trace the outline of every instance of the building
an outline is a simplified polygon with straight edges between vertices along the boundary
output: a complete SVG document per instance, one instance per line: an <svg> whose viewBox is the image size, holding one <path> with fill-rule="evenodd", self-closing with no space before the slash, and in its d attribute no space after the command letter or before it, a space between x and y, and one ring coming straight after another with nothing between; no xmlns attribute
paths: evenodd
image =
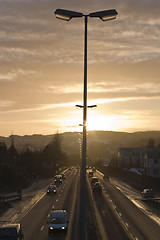
<svg viewBox="0 0 160 240"><path fill-rule="evenodd" d="M149 150L146 152L144 162L144 174L150 176L156 177L160 177L160 151L159 147L158 149L154 148L156 149Z"/></svg>
<svg viewBox="0 0 160 240"><path fill-rule="evenodd" d="M144 168L144 159L146 152L146 148L125 148L121 147L120 149L119 147L119 154L118 152L119 162L118 160L119 167L126 168L124 169L137 168Z"/></svg>
<svg viewBox="0 0 160 240"><path fill-rule="evenodd" d="M160 148L121 148L123 147L119 148L118 157L118 167L120 167L124 169L128 169L135 168L144 174L149 176L156 177L160 177Z"/></svg>

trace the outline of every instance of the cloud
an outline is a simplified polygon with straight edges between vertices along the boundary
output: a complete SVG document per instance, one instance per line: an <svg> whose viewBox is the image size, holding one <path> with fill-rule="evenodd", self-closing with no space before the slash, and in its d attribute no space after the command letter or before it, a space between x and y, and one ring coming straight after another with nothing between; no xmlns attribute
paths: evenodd
<svg viewBox="0 0 160 240"><path fill-rule="evenodd" d="M159 89L159 85L160 73L159 69L160 59L160 53L159 42L160 30L159 26L160 18L159 14L160 4L160 0L135 0L133 5L133 0L115 0L111 1L101 0L81 0L83 1L63 0L0 0L1 11L0 16L1 25L0 34L0 49L1 53L0 60L0 110L1 118L7 119L33 119L43 119L43 115L47 116L50 121L49 114L53 114L53 118L56 122L57 116L64 118L63 113L67 114L72 118L71 108L73 111L75 103L82 104L83 98L83 71L84 49L84 19L73 19L69 22L61 21L55 18L54 11L58 8L68 9L82 12L87 14L99 10L114 8L119 12L116 20L107 22L103 22L98 19L88 19L88 101L92 103L99 104L101 109L106 113L103 105L109 109L108 115L120 110L124 113L129 113L129 106L133 108L131 112L140 108L142 112L147 108L148 114L159 116L158 107L158 103L160 94ZM149 104L149 101L154 103L154 107Z"/></svg>
<svg viewBox="0 0 160 240"><path fill-rule="evenodd" d="M16 78L16 74L12 74L11 73L7 74L3 74L5 75L1 74L0 77L0 82L14 82Z"/></svg>

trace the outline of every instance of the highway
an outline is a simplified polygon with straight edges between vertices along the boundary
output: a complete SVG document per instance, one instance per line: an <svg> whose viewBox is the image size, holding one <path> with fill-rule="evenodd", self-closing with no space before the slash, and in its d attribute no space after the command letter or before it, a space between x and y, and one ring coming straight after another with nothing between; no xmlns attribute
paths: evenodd
<svg viewBox="0 0 160 240"><path fill-rule="evenodd" d="M72 170L66 174L66 178L61 185L58 186L57 194L53 195L45 195L29 212L25 217L20 221L24 230L25 240L38 239L40 240L45 239L53 239L53 236L48 236L48 223L47 223L49 215L52 209L67 209L69 221L69 226L67 236L63 234L54 235L54 239L79 239L79 228L78 230L79 222L78 224L79 218L79 208L78 210L79 202L79 170ZM74 226L76 226L77 231L74 231Z"/></svg>
<svg viewBox="0 0 160 240"><path fill-rule="evenodd" d="M87 209L87 240L112 240L110 239L123 240L131 239L140 240L158 240L160 235L160 226L149 217L122 193L115 185L112 181L103 181L101 173L97 172L95 173L102 185L102 194L96 193L93 194L90 183L90 179L87 173L87 199L86 203ZM79 193L80 187L80 170L75 168L65 172L66 177L63 181L63 183L58 186L57 194L53 195L42 194L41 198L31 207L21 215L15 214L14 221L21 223L24 232L25 240L39 239L40 240L53 239L80 240L80 208L79 210L80 202L80 197ZM47 223L49 215L52 209L67 209L69 220L68 230L67 234L56 234L49 236L48 233L48 223Z"/></svg>

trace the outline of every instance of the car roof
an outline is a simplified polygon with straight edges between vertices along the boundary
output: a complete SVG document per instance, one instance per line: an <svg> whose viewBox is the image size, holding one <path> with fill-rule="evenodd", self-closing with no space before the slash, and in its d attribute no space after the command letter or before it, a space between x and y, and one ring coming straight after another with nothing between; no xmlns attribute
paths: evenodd
<svg viewBox="0 0 160 240"><path fill-rule="evenodd" d="M153 191L153 189L145 189L142 191Z"/></svg>
<svg viewBox="0 0 160 240"><path fill-rule="evenodd" d="M94 185L101 185L99 182L95 182Z"/></svg>
<svg viewBox="0 0 160 240"><path fill-rule="evenodd" d="M52 210L50 214L50 217L64 217L66 214L66 210Z"/></svg>
<svg viewBox="0 0 160 240"><path fill-rule="evenodd" d="M20 228L20 224L18 223L11 223L7 224L3 224L1 227L0 225L0 228L14 228L19 229Z"/></svg>

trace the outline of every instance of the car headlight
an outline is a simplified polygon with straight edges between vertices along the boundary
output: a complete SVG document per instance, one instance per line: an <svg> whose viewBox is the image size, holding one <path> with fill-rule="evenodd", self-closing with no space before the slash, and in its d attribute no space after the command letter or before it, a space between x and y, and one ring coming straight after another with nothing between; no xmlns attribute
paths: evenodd
<svg viewBox="0 0 160 240"><path fill-rule="evenodd" d="M53 230L53 227L50 227L51 230Z"/></svg>
<svg viewBox="0 0 160 240"><path fill-rule="evenodd" d="M63 230L66 228L64 227L60 228Z"/></svg>
<svg viewBox="0 0 160 240"><path fill-rule="evenodd" d="M53 191L56 192L56 190Z"/></svg>

